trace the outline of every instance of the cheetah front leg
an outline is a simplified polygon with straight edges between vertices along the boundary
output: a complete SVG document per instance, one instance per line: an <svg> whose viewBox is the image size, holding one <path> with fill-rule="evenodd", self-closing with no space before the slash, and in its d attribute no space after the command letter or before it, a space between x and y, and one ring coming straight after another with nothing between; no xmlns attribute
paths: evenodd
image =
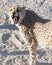
<svg viewBox="0 0 52 65"><path fill-rule="evenodd" d="M37 65L35 64L34 63L36 57L36 53L37 43L36 38L32 29L27 29L26 27L22 26L22 28L20 30L21 35L25 42L29 51L29 65Z"/></svg>
<svg viewBox="0 0 52 65"><path fill-rule="evenodd" d="M29 52L29 65L36 65L36 61L35 63L36 59L36 50L37 48L35 44L31 44L33 45L27 45Z"/></svg>
<svg viewBox="0 0 52 65"><path fill-rule="evenodd" d="M35 61L36 59L36 55L37 43L36 39L32 31L29 33L28 31L28 35L26 32L26 41L28 42L26 42L28 50L29 50L29 65L36 65Z"/></svg>

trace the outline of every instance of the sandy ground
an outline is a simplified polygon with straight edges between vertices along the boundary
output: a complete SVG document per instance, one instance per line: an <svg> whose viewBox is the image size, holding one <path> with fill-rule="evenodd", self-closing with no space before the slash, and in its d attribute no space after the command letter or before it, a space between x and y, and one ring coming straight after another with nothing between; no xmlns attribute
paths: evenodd
<svg viewBox="0 0 52 65"><path fill-rule="evenodd" d="M10 6L15 5L26 6L27 9L30 9L34 11L41 17L47 19L52 19L52 0L0 0L0 65L27 65L28 61L29 53L27 47L26 49L26 45L21 37L19 33L18 28L13 25L11 25L9 20L8 13L7 11ZM40 48L38 48L37 51L37 55L36 59L37 65L52 65L52 50L46 49L48 50L44 50ZM17 45L15 44L18 43Z"/></svg>

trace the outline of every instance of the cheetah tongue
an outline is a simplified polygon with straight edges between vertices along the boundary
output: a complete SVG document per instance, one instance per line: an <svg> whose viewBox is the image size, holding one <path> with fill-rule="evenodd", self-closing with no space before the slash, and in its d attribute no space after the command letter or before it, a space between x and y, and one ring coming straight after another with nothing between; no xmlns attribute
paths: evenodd
<svg viewBox="0 0 52 65"><path fill-rule="evenodd" d="M14 24L17 24L18 22L18 18L16 17L13 18Z"/></svg>

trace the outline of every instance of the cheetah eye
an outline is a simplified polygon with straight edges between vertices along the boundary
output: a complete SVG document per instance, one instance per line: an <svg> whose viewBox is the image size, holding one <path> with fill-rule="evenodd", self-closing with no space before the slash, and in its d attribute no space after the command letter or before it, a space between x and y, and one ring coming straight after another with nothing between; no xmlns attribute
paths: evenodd
<svg viewBox="0 0 52 65"><path fill-rule="evenodd" d="M12 9L9 10L12 11Z"/></svg>

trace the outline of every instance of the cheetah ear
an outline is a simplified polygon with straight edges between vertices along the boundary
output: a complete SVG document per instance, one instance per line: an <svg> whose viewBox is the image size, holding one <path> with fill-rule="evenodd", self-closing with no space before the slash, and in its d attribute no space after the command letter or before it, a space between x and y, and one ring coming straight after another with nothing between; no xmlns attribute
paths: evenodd
<svg viewBox="0 0 52 65"><path fill-rule="evenodd" d="M17 7L17 10L21 11L25 10L26 7L23 6L19 7L21 6Z"/></svg>

